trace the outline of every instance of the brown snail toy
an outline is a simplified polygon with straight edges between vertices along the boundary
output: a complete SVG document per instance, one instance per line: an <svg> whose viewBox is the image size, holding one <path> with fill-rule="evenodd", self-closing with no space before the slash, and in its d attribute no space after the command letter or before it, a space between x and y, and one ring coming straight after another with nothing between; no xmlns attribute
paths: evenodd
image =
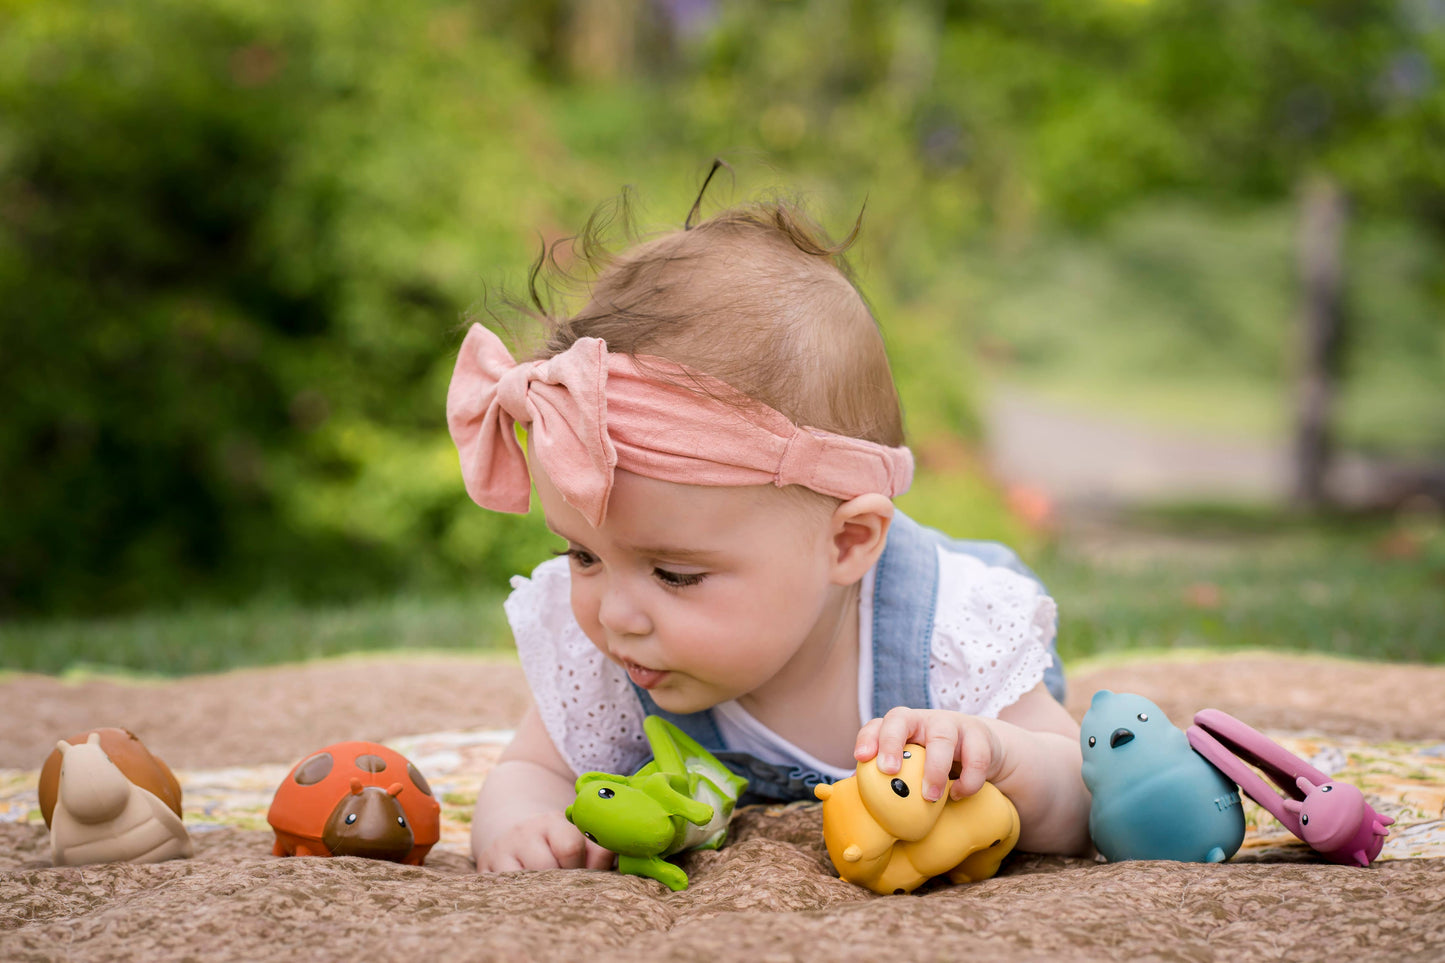
<svg viewBox="0 0 1445 963"><path fill-rule="evenodd" d="M420 865L440 836L440 807L424 777L403 755L377 743L354 741L333 744L305 757L288 774L276 792L267 817L277 836L272 850L275 856L357 856Z"/></svg>
<svg viewBox="0 0 1445 963"><path fill-rule="evenodd" d="M118 861L153 862L193 855L193 845L181 819L181 789L174 775L162 760L150 753L134 734L120 728L99 728L61 740L42 766L38 790L42 814L50 831L52 859L56 866Z"/></svg>

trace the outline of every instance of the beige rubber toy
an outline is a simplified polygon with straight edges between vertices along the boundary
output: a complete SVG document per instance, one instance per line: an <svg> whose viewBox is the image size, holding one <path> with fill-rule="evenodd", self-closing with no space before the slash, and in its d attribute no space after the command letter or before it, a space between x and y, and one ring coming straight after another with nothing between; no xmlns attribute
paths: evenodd
<svg viewBox="0 0 1445 963"><path fill-rule="evenodd" d="M40 784L41 809L49 828L53 862L57 866L119 861L152 862L193 855L193 845L180 816L180 786L167 766L147 750L134 735L122 729L101 729L60 741L42 769Z"/></svg>
<svg viewBox="0 0 1445 963"><path fill-rule="evenodd" d="M987 781L976 794L955 801L949 797L950 779L938 801L926 802L921 793L924 748L911 743L905 747L901 769L895 776L879 772L875 760L858 765L855 775L834 784L815 786L815 794L823 803L823 831L828 853L841 878L884 895L910 892L935 876L946 875L953 883L976 882L993 876L1019 838L1019 821L1016 808L1003 793Z"/></svg>

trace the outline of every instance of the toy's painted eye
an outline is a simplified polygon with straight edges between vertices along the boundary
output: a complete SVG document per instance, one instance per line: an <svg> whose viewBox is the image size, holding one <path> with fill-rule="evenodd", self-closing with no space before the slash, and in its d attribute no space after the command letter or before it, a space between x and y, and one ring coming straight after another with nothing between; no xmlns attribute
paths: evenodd
<svg viewBox="0 0 1445 963"><path fill-rule="evenodd" d="M1148 714L1142 712L1137 715L1137 719L1141 722L1148 722Z"/></svg>
<svg viewBox="0 0 1445 963"><path fill-rule="evenodd" d="M397 819L398 825L404 828L407 826L405 818L402 816L398 816Z"/></svg>
<svg viewBox="0 0 1445 963"><path fill-rule="evenodd" d="M911 751L905 750L902 754L902 759L911 759Z"/></svg>
<svg viewBox="0 0 1445 963"><path fill-rule="evenodd" d="M1320 787L1320 792L1329 792L1333 789L1332 785L1324 785Z"/></svg>
<svg viewBox="0 0 1445 963"><path fill-rule="evenodd" d="M598 789L598 796L603 799L610 799L615 796L615 792L609 788L604 787Z"/></svg>
<svg viewBox="0 0 1445 963"><path fill-rule="evenodd" d="M351 825L355 823L358 817L358 813L349 813L345 818L345 822L347 825Z"/></svg>
<svg viewBox="0 0 1445 963"><path fill-rule="evenodd" d="M1096 737L1090 736L1088 739L1088 746L1092 748L1096 745L1097 741Z"/></svg>
<svg viewBox="0 0 1445 963"><path fill-rule="evenodd" d="M584 832L584 837L589 840L595 843L597 842L596 838L593 833L588 832Z"/></svg>
<svg viewBox="0 0 1445 963"><path fill-rule="evenodd" d="M906 798L909 794L909 786L900 778L894 778L890 784L892 791L901 798Z"/></svg>
<svg viewBox="0 0 1445 963"><path fill-rule="evenodd" d="M1300 819L1301 825L1308 825L1309 821L1309 818L1307 814L1301 814Z"/></svg>

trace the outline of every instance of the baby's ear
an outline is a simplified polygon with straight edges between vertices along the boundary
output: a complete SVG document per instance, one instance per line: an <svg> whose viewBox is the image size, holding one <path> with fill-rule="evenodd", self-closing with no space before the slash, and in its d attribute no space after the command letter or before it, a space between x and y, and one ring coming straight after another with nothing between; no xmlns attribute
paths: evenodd
<svg viewBox="0 0 1445 963"><path fill-rule="evenodd" d="M834 550L834 583L844 585L852 584L863 577L883 552L894 511L892 501L882 494L869 493L844 502L838 506L831 519Z"/></svg>

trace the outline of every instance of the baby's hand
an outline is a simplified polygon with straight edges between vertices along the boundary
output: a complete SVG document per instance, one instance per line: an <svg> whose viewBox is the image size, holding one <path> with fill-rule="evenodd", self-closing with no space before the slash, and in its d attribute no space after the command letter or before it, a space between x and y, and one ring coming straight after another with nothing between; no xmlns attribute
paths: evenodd
<svg viewBox="0 0 1445 963"><path fill-rule="evenodd" d="M995 768L1003 756L997 736L985 721L959 712L898 707L864 725L857 737L854 756L860 763L876 758L879 771L891 775L900 771L903 747L909 742L925 748L925 763L922 794L927 801L939 799L952 772L957 771L950 795L956 800L974 794L995 774Z"/></svg>
<svg viewBox="0 0 1445 963"><path fill-rule="evenodd" d="M524 819L499 836L482 852L477 854L477 871L482 872L500 872L565 868L611 869L615 854L589 841L559 812L545 812Z"/></svg>

